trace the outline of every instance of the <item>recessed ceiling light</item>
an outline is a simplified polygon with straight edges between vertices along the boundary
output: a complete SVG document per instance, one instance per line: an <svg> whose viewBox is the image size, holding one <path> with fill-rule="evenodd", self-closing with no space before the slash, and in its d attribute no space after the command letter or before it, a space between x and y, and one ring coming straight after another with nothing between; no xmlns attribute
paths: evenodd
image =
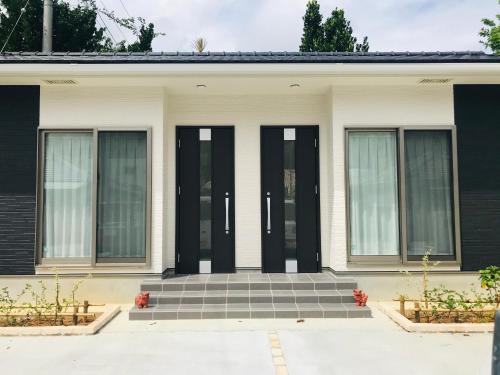
<svg viewBox="0 0 500 375"><path fill-rule="evenodd" d="M297 83L293 83L288 86L291 88L299 88L300 86L301 85Z"/></svg>
<svg viewBox="0 0 500 375"><path fill-rule="evenodd" d="M204 84L198 84L197 83L196 88L205 88L208 86Z"/></svg>

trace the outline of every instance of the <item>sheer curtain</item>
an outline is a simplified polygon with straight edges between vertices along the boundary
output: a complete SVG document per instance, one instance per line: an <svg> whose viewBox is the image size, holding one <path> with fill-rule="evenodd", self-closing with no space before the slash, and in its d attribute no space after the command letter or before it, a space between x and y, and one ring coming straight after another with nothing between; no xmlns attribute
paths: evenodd
<svg viewBox="0 0 500 375"><path fill-rule="evenodd" d="M396 133L392 131L376 131L348 132L349 180L349 189L350 239L351 255L399 255L399 238L397 160L397 142Z"/></svg>
<svg viewBox="0 0 500 375"><path fill-rule="evenodd" d="M423 255L426 250L430 250L432 255L454 255L453 211L452 194L451 148L450 133L446 131L405 131L405 160L407 219L408 243L408 255Z"/></svg>
<svg viewBox="0 0 500 375"><path fill-rule="evenodd" d="M44 174L43 197L44 201L43 220L43 232L42 257L47 258L63 258L90 257L91 249L91 197L92 175L92 133L64 133L54 132L45 134Z"/></svg>
<svg viewBox="0 0 500 375"><path fill-rule="evenodd" d="M96 252L97 258L120 258L124 260L128 258L144 258L146 253L146 201L147 183L146 132L99 132L99 141L98 171L97 234L97 243Z"/></svg>

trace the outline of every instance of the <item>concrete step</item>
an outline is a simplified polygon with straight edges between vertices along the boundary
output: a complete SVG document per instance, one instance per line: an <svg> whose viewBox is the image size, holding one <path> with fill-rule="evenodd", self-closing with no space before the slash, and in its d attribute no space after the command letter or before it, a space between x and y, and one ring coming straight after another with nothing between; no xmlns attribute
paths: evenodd
<svg viewBox="0 0 500 375"><path fill-rule="evenodd" d="M129 313L129 320L159 320L204 319L268 319L291 318L295 319L306 318L367 318L371 317L371 310L367 307L358 307L351 303L297 303L293 304L285 303L253 303L247 304L231 303L229 304L161 304L142 309L132 308Z"/></svg>
<svg viewBox="0 0 500 375"><path fill-rule="evenodd" d="M157 279L145 280L141 285L141 291L150 292L150 307L145 309L133 308L128 315L131 320L183 319L216 319L297 318L336 318L371 317L370 309L366 307L362 308L355 306L352 290L358 286L354 279L346 278L339 278L329 272L314 274L269 274L249 273L173 276L163 280Z"/></svg>
<svg viewBox="0 0 500 375"><path fill-rule="evenodd" d="M150 292L150 304L154 305L161 304L221 304L244 303L353 303L352 289L344 290L324 290L319 290L216 290L194 291L172 291Z"/></svg>
<svg viewBox="0 0 500 375"><path fill-rule="evenodd" d="M357 287L357 283L353 279L345 278L338 278L328 274L242 274L232 274L220 275L217 274L213 275L193 275L169 278L162 280L146 280L141 283L141 291L153 292L170 291L232 291L237 290L242 291L265 290L292 290L296 291L301 290L351 290Z"/></svg>

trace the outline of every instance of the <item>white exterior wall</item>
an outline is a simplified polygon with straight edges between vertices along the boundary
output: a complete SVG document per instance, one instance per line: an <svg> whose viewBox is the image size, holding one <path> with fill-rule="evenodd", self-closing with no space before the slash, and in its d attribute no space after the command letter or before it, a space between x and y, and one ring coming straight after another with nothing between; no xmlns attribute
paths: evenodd
<svg viewBox="0 0 500 375"><path fill-rule="evenodd" d="M45 128L126 127L152 127L152 215L151 268L98 268L103 272L135 272L158 273L174 267L175 247L175 125L233 125L235 129L235 172L236 268L261 268L260 209L260 125L320 125L320 185L322 265L338 271L363 270L394 270L394 267L348 265L346 243L344 153L344 128L350 126L453 125L453 91L451 86L417 86L411 85L391 86L335 86L328 95L185 95L166 94L162 87L41 87L40 125Z"/></svg>
<svg viewBox="0 0 500 375"><path fill-rule="evenodd" d="M336 271L359 270L394 270L396 266L348 266L347 261L346 204L344 133L346 127L363 125L367 127L413 125L450 125L454 123L453 99L453 86L433 86L379 86L335 87L332 91L331 99L332 111L333 185L331 190L333 194L332 211L331 243L330 247L332 260L330 267ZM459 267L448 267L453 270Z"/></svg>
<svg viewBox="0 0 500 375"><path fill-rule="evenodd" d="M328 195L327 176L329 171L327 146L328 132L328 103L326 97L321 95L315 96L242 95L220 96L192 95L188 96L169 96L166 134L167 168L165 189L167 208L171 213L167 218L167 263L169 268L174 268L175 241L175 125L234 125L235 132L235 263L237 268L261 268L260 174L260 125L320 125L320 168L322 254L324 265L329 263L329 224L327 210Z"/></svg>
<svg viewBox="0 0 500 375"><path fill-rule="evenodd" d="M122 88L102 87L51 87L41 86L40 103L40 126L46 128L69 128L116 127L150 127L152 131L152 191L151 266L146 268L136 267L98 267L95 272L147 272L162 273L163 221L163 130L164 107L163 89L156 87L152 88L134 87Z"/></svg>

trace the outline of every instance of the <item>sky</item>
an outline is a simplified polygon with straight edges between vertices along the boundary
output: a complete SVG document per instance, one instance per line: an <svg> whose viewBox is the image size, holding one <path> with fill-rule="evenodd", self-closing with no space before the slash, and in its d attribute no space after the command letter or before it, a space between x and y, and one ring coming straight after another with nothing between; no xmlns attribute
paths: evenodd
<svg viewBox="0 0 500 375"><path fill-rule="evenodd" d="M305 9L307 0L96 0L98 5L114 11L119 16L126 17L128 13L134 16L140 16L155 24L157 30L167 34L157 38L153 43L154 51L193 51L193 41L201 36L209 42L206 51L297 51L300 44ZM418 51L483 50L478 34L483 17L493 18L500 10L499 0L319 0L323 17L327 17L335 7L343 8L358 39L368 35L371 51ZM105 21L116 40L133 39L127 31L121 31L109 21Z"/></svg>

